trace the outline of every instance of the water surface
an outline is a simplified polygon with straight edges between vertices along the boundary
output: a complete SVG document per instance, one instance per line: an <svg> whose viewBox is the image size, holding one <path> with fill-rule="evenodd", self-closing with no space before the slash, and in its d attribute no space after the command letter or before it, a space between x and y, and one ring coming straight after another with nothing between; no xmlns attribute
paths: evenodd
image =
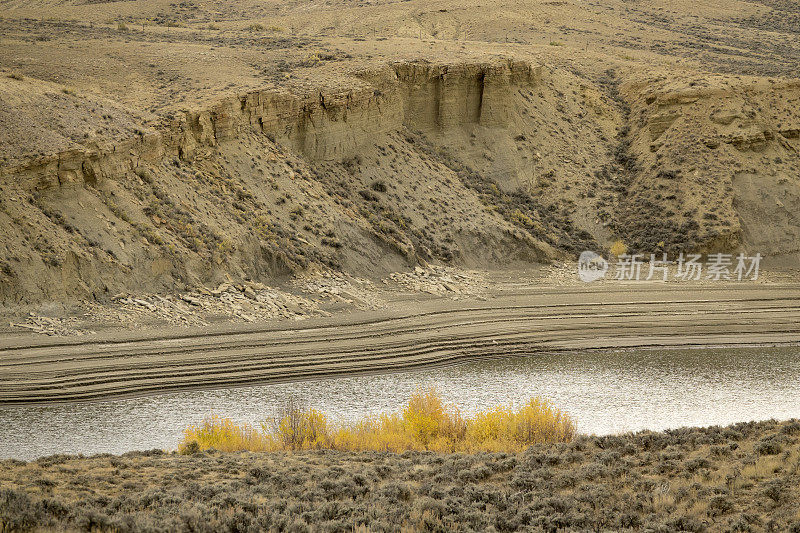
<svg viewBox="0 0 800 533"><path fill-rule="evenodd" d="M418 387L436 386L444 398L469 413L500 403L519 403L536 394L550 399L576 419L580 432L602 434L645 429L655 430L685 426L723 425L748 420L800 418L800 347L783 347L713 348L699 349L568 352L465 362L457 365L378 375L363 375L215 390L197 390L135 398L85 403L0 407L0 425L4 432L0 444L0 458L28 459L56 453L113 453L156 448L175 449L184 428L212 413L255 424L270 417L289 396L326 412L335 420L353 420L364 415L397 410Z"/></svg>

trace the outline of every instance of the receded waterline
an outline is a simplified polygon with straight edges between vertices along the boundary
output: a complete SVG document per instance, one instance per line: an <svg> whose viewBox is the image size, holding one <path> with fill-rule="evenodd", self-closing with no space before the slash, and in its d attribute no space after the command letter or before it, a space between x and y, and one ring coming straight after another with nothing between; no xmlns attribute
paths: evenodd
<svg viewBox="0 0 800 533"><path fill-rule="evenodd" d="M596 351L572 351L467 361L455 364L381 374L368 374L210 390L194 390L94 402L0 407L0 422L5 431L0 446L0 458L30 459L56 453L118 453L155 448L174 449L181 438L183 428L211 414L225 415L240 423L261 424L290 397L326 412L335 421L352 421L365 415L399 410L411 393L420 388L436 387L443 398L469 414L493 405L519 403L535 395L547 398L574 417L581 433L607 434L644 429L658 430L683 426L723 425L741 421L800 417L800 346L778 347L718 347L698 349L635 349Z"/></svg>

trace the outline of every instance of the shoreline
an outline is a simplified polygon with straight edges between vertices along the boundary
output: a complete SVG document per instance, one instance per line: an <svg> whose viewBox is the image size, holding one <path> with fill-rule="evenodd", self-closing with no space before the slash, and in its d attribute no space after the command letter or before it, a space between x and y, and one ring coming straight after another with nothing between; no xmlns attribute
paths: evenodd
<svg viewBox="0 0 800 533"><path fill-rule="evenodd" d="M232 382L221 385L201 385L161 390L151 390L82 399L64 399L37 401L0 402L0 408L11 407L53 406L78 403L83 404L101 403L106 401L144 398L190 391L206 391L244 388L275 384L298 383L320 380L334 380L341 377L358 376L375 376L406 372L420 372L430 369L445 368L471 362L509 358L521 358L575 351L580 352L603 352L671 350L701 350L722 349L800 347L800 334L796 340L786 341L711 343L699 342L694 343L623 345L604 347L576 348L569 347L545 349L525 354L510 354L479 355L466 358L456 358L439 361L425 362L411 366L395 366L388 368L380 368L293 376L262 381ZM663 431L681 428L677 426L673 428L655 429L645 428L640 431ZM689 427L707 428L711 425L702 425ZM607 433L598 436L613 435L617 433ZM766 420L759 419L751 421L757 422Z"/></svg>
<svg viewBox="0 0 800 533"><path fill-rule="evenodd" d="M222 388L360 374L371 374L450 364L473 359L575 350L601 350L633 348L673 348L757 345L791 345L800 343L800 285L783 284L776 286L725 287L727 298L714 298L721 287L618 286L611 290L589 287L533 287L529 290L497 291L491 299L405 301L394 310L356 312L300 322L237 326L228 324L203 330L169 330L62 339L29 337L27 344L20 339L0 340L0 405L28 405L130 397L194 389Z"/></svg>

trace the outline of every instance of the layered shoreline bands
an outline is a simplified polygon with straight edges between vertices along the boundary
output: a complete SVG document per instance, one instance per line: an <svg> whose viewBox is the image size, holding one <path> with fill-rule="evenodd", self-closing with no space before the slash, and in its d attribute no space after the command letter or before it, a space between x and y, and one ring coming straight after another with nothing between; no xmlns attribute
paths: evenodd
<svg viewBox="0 0 800 533"><path fill-rule="evenodd" d="M30 335L0 340L0 404L95 400L196 388L215 388L441 365L475 358L541 354L561 350L763 344L792 344L800 342L800 286L792 284L770 285L730 285L687 287L621 284L617 287L516 288L488 300L432 300L398 307L404 311L387 310L355 313L294 323L186 329L156 330L145 333L109 333L73 339L52 339Z"/></svg>

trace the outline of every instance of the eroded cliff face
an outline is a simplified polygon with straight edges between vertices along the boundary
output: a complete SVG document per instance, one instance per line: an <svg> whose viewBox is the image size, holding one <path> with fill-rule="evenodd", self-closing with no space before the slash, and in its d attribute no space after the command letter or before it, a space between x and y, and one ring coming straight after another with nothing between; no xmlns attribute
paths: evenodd
<svg viewBox="0 0 800 533"><path fill-rule="evenodd" d="M352 73L345 90L324 88L298 93L273 88L225 98L204 109L182 112L151 127L131 115L115 141L89 135L78 124L57 153L11 158L3 165L0 220L11 229L0 238L2 254L0 299L10 302L109 296L124 291L166 291L242 278L266 281L307 269L334 268L362 275L375 275L429 261L485 267L546 261L595 244L591 235L576 228L567 211L555 210L509 185L530 156L528 147L548 109L578 83L576 78L522 62L501 61L451 65L418 62L390 64ZM81 109L96 104L80 95L66 95L66 104ZM99 115L88 131L98 130L105 119ZM498 184L492 175L509 176ZM582 109L589 104L577 101L571 104Z"/></svg>
<svg viewBox="0 0 800 533"><path fill-rule="evenodd" d="M45 83L10 80L0 84L0 99L14 104L12 124L25 124L4 139L0 185L0 224L9 229L0 237L0 300L14 302L109 296L119 292L162 292L244 278L269 282L304 270L330 268L372 277L428 261L478 267L502 267L576 256L583 249L602 250L619 238L639 253L745 250L775 257L798 257L800 89L797 83L761 83L721 78L701 87L690 80L652 80L593 84L570 73L514 60L453 64L402 62L356 71L339 85L295 92L272 88L224 98L206 107L148 121L110 102L86 95L67 94ZM23 140L49 139L53 152ZM69 109L75 109L85 120L69 122ZM35 89L41 98L21 97L19 93Z"/></svg>
<svg viewBox="0 0 800 533"><path fill-rule="evenodd" d="M621 203L620 218L634 245L640 248L677 250L732 251L743 249L773 257L797 258L800 250L800 220L796 215L800 206L800 134L800 81L763 81L714 78L704 83L688 80L683 83L658 82L644 87L630 87L627 94L631 103L631 153L635 154L637 170Z"/></svg>
<svg viewBox="0 0 800 533"><path fill-rule="evenodd" d="M378 137L407 126L424 131L443 131L469 124L499 127L506 127L513 96L518 89L534 87L542 74L543 67L510 60L496 63L447 65L426 63L399 63L352 73L351 87L344 91L329 91L325 89L306 94L295 94L283 89L265 89L222 99L206 109L186 111L157 128L129 127L136 134L124 139L78 142L72 148L13 162L3 168L3 173L34 178L36 187L42 188L84 181L92 184L100 179L117 177L143 163L155 163L166 157L177 156L190 162L198 153L251 132L262 133L302 154L312 161L340 160L354 155L362 147ZM79 112L85 111L76 103Z"/></svg>
<svg viewBox="0 0 800 533"><path fill-rule="evenodd" d="M504 63L477 65L432 65L425 63L404 63L393 66L403 104L405 124L424 131L442 131L470 124L507 127L513 97L520 88L528 89L536 86L541 80L544 67L522 62L509 61Z"/></svg>
<svg viewBox="0 0 800 533"><path fill-rule="evenodd" d="M207 110L189 114L186 118L189 128L180 123L175 129L185 134L177 136L182 155L191 157L196 148L235 138L245 131L256 131L276 139L313 161L332 161L351 157L377 137L396 131L405 126L424 131L444 131L470 124L506 127L512 98L520 87L534 87L544 68L521 62L508 61L497 63L447 65L424 63L399 63L353 73L353 86L345 92L330 92L323 89L314 94L299 95L277 90L258 91L225 100Z"/></svg>

